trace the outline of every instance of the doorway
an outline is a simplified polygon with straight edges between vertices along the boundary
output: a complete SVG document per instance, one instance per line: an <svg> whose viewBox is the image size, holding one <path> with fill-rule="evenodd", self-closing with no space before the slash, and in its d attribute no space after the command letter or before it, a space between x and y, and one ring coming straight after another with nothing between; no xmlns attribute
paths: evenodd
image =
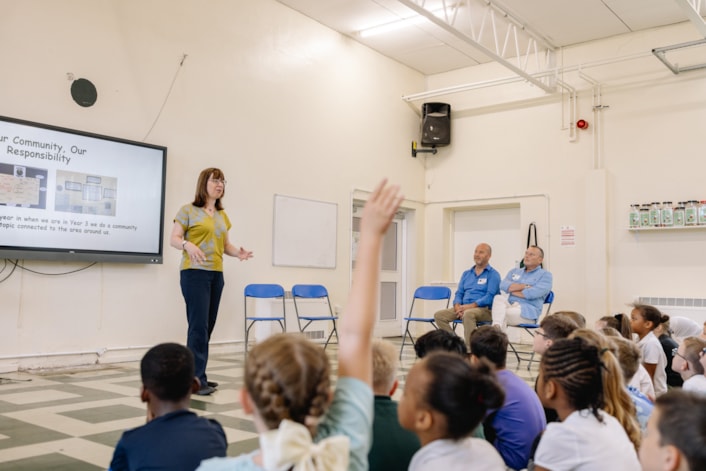
<svg viewBox="0 0 706 471"><path fill-rule="evenodd" d="M403 329L402 320L406 306L403 295L408 291L406 285L406 271L407 261L405 256L407 244L407 219L405 211L399 211L393 220L384 237L382 247L380 285L380 296L374 332L374 337L397 337L402 335ZM360 213L362 209L362 203L354 204L352 222L352 269L354 269L357 252L357 245L360 234Z"/></svg>

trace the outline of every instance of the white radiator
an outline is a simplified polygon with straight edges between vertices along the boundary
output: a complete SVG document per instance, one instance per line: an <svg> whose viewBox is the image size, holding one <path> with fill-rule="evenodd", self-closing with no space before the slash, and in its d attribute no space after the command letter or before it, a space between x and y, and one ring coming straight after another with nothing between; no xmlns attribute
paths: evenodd
<svg viewBox="0 0 706 471"><path fill-rule="evenodd" d="M638 303L651 305L657 308L662 312L670 316L676 316L689 318L695 321L701 325L706 321L706 299L702 298L683 298L665 297L643 296L636 296L634 301Z"/></svg>

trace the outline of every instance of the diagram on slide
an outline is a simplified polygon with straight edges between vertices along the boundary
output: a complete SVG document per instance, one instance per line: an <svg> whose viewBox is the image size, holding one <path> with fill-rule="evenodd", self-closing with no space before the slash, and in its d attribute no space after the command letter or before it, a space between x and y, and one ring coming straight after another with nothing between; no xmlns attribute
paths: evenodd
<svg viewBox="0 0 706 471"><path fill-rule="evenodd" d="M0 162L0 205L17 206L28 208L42 209L46 209L46 200L47 170L20 165L9 164Z"/></svg>
<svg viewBox="0 0 706 471"><path fill-rule="evenodd" d="M110 216L115 216L116 212L117 188L117 178L61 170L57 170L56 175L55 210L65 212Z"/></svg>

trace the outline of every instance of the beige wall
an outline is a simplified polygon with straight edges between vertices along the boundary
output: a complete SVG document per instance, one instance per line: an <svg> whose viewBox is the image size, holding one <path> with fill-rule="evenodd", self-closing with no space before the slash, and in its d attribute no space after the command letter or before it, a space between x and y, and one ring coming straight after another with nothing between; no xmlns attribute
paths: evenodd
<svg viewBox="0 0 706 471"><path fill-rule="evenodd" d="M4 58L0 86L2 115L169 146L165 225L168 234L176 209L191 199L197 173L206 166L221 166L229 181L225 203L233 224L232 241L255 252L255 259L243 264L231 259L225 267L226 286L214 343L231 346L242 338L242 289L246 283L276 281L287 287L298 282L326 283L336 304L343 304L348 290L350 257L349 228L351 196L363 195L384 174L401 183L415 213L411 231L415 244L409 285L451 278L450 211L490 204L520 204L523 227L535 219L555 282L555 309L577 309L592 319L611 311L622 311L636 294L703 297L706 231L634 234L626 231L628 204L655 200L706 199L703 124L706 120L706 73L694 72L675 77L653 58L585 70L602 83L602 103L610 107L594 115L591 85L574 74L563 77L578 89L578 115L591 123L590 129L570 138L567 93L549 97L523 82L430 100L451 102L454 111L452 144L434 156L409 157L409 142L418 136L419 116L399 97L427 89L509 76L495 64L426 78L331 31L272 0L198 2L187 0L117 1L25 0L5 3L0 21L0 57ZM101 264L74 274L51 278L19 270L0 284L0 370L138 358L142 348L164 340L185 341L186 322L178 281L178 251L167 247L163 266ZM339 204L337 267L332 270L275 267L271 265L273 193L332 202ZM562 65L585 63L694 39L691 25L681 25L563 50ZM92 80L98 88L98 104L83 109L71 101L66 73ZM80 265L27 261L26 267L52 273L75 270ZM558 232L565 224L576 228L576 246L562 248ZM170 96L164 100L177 73Z"/></svg>
<svg viewBox="0 0 706 471"><path fill-rule="evenodd" d="M141 141L157 120L146 141L168 146L165 228L165 246L176 209L192 199L198 171L212 165L223 169L229 182L224 202L233 225L230 235L233 242L254 251L255 259L244 263L228 259L225 269L226 287L213 342L236 342L243 339L242 312L244 284L256 282L277 282L288 288L295 283L322 283L328 286L334 303L344 305L350 278L350 203L353 189L370 189L384 175L402 184L409 199L423 200L424 167L409 155L409 145L418 133L418 115L399 98L424 86L422 75L389 60L274 1L156 1L30 0L4 3L0 26L0 55L3 61L0 88L2 115ZM0 370L138 358L142 347L166 340L185 342L186 322L178 275L179 251L166 247L163 266L101 264L78 273L56 277L42 276L19 270L0 284ZM272 209L274 193L338 203L337 267L333 269L298 269L272 266ZM92 108L81 108L71 100L66 73L90 79L98 88L98 101ZM52 273L75 270L80 264L26 261L27 268ZM160 111L177 71L172 93ZM413 284L422 284L422 269ZM84 355L56 355L80 352L97 352ZM189 55L179 69L183 54Z"/></svg>
<svg viewBox="0 0 706 471"><path fill-rule="evenodd" d="M561 65L568 69L585 63L585 80L574 71L560 74L578 93L577 117L589 121L590 129L571 135L567 92L546 98L535 88L521 82L426 100L451 102L453 109L452 146L441 150L427 169L427 249L425 256L427 273L449 279L445 251L449 248L446 212L481 199L512 201L515 195L542 193L549 199L548 223L539 224L540 242L547 237L548 268L554 273L555 309L571 309L584 313L589 321L613 312L627 312L636 295L705 298L703 282L706 277L706 230L635 233L627 231L629 203L706 198L703 133L706 120L706 70L674 75L649 53L650 49L695 39L696 31L689 23L632 35L621 36L561 51ZM510 75L495 64L429 77L427 88L433 91L454 84L487 81ZM560 226L574 226L576 233L576 246L561 247ZM645 57L596 66L598 60L641 55ZM595 98L590 80L601 82L600 92ZM525 231L531 210L522 211ZM593 104L609 107L594 113Z"/></svg>

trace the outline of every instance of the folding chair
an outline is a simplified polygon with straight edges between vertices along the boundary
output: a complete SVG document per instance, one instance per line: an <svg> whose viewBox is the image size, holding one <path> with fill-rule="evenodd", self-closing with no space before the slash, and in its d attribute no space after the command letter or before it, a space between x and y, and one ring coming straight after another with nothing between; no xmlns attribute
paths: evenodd
<svg viewBox="0 0 706 471"><path fill-rule="evenodd" d="M515 325L508 325L507 327L523 328L531 337L534 337L534 330L540 327L539 322L541 318L549 314L554 298L554 294L551 290L544 299L543 313L540 313L540 318L538 318L536 323L523 323ZM521 361L521 355L530 355L526 360L528 362L527 369L529 371L533 362L540 362L534 359L534 351L529 352L517 350L515 346L510 341L508 345L516 357L518 364L518 368Z"/></svg>
<svg viewBox="0 0 706 471"><path fill-rule="evenodd" d="M249 332L253 325L258 321L277 322L282 329L282 332L286 332L286 317L284 295L284 290L282 286L277 284L250 284L245 287L244 294L245 298L244 305L245 341L245 353L247 356L248 348ZM271 316L273 315L262 316L252 315L248 315L248 298L271 299L281 299L282 305L282 312L281 316Z"/></svg>
<svg viewBox="0 0 706 471"><path fill-rule="evenodd" d="M336 326L337 317L333 314L327 289L322 285L313 285L297 284L292 287L292 294L300 332L304 333L305 329L313 322L318 321L331 321L333 327L324 345L324 351L335 333L336 341L338 344L338 336ZM329 316L301 314L300 307L297 301L299 299L325 299L329 314ZM306 322L302 327L302 321Z"/></svg>
<svg viewBox="0 0 706 471"><path fill-rule="evenodd" d="M438 328L434 322L434 318L422 317L412 317L415 302L417 299L426 300L446 300L446 308L448 308L451 297L451 292L450 288L442 286L423 286L416 289L414 295L410 308L410 312L408 317L403 318L406 322L402 345L400 351L400 360L404 348L407 336L411 341L412 345L414 345L415 341L409 329L410 322L418 322L429 323L436 329Z"/></svg>

